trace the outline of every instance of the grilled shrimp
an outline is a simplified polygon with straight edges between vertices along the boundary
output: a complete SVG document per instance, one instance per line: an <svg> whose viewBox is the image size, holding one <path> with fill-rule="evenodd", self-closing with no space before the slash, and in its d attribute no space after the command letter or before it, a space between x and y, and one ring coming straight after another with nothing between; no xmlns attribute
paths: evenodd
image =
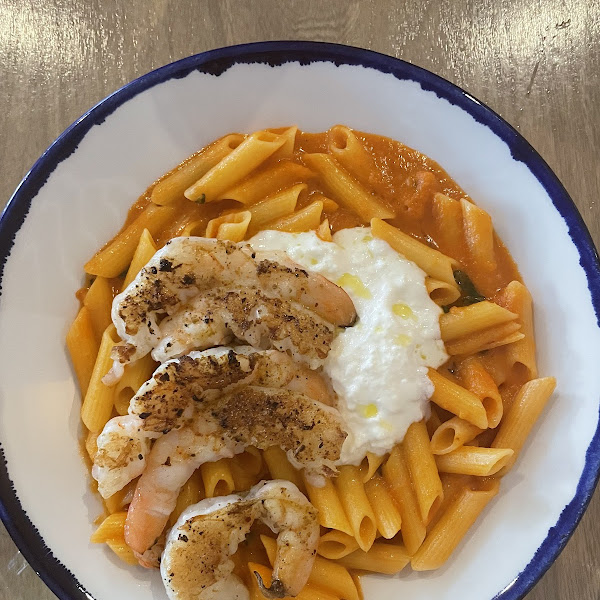
<svg viewBox="0 0 600 600"><path fill-rule="evenodd" d="M304 366L296 363L285 353L274 351L257 351L250 347L216 348L201 352L194 352L159 366L150 380L145 383L131 401L128 415L114 418L109 421L97 440L98 450L92 469L92 475L98 482L99 491L104 498L109 497L144 471L151 438L159 437L174 428L178 428L194 417L198 408L207 400L225 392L229 392L247 385L270 388L285 388L324 404L333 405L333 393L320 375Z"/></svg>
<svg viewBox="0 0 600 600"><path fill-rule="evenodd" d="M258 483L248 493L204 500L185 509L168 536L161 563L161 574L170 600L247 600L250 596L241 581L233 572L234 563L231 558L257 518L278 534L276 556L271 587L267 588L258 574L256 575L262 594L268 598L280 598L297 595L305 585L312 569L319 537L319 528L316 510L305 497L291 482L280 480Z"/></svg>
<svg viewBox="0 0 600 600"><path fill-rule="evenodd" d="M304 468L308 477L318 485L322 476L329 476L335 473L335 463L339 459L342 446L347 434L343 429L341 417L337 410L289 389L264 388L252 386L245 386L195 404L195 418L181 429L174 429L156 441L148 457L146 468L139 480L127 517L125 528L125 541L136 553L141 554L151 547L162 531L170 514L174 509L180 488L201 464L242 452L249 444L264 449L276 445L285 450L291 462L300 468Z"/></svg>
<svg viewBox="0 0 600 600"><path fill-rule="evenodd" d="M173 316L165 318L160 327L162 338L151 354L158 363L183 354L193 349L202 349L226 344L235 339L242 340L259 349L275 348L284 351L289 350L294 358L307 362L313 368L319 367L328 354L335 332L334 326L316 313L299 303L270 297L260 290L225 289L219 288L197 296Z"/></svg>
<svg viewBox="0 0 600 600"><path fill-rule="evenodd" d="M231 289L258 290L267 296L300 303L333 325L351 326L356 319L356 312L353 304L346 292L319 274L310 273L291 261L283 252L254 252L249 245L195 237L180 237L172 240L159 250L129 286L113 301L112 318L119 335L126 343L114 348L115 365L106 382L110 383L119 379L124 364L141 358L159 344L163 336L159 322L162 317L175 315L180 308L197 296L217 287L227 287Z"/></svg>
<svg viewBox="0 0 600 600"><path fill-rule="evenodd" d="M163 433L180 426L193 416L196 406L210 396L247 385L271 388L286 388L328 405L333 404L333 393L321 375L296 362L285 353L276 351L258 351L250 347L238 347L234 349L223 347L200 352L194 352L160 365L149 380L143 384L130 403L129 413L141 418L144 431Z"/></svg>
<svg viewBox="0 0 600 600"><path fill-rule="evenodd" d="M113 418L106 424L102 432L97 439L98 450L95 456L91 474L98 482L98 489L103 498L108 498L142 473L146 466L146 456L150 447L150 438L157 436L142 430L144 423L138 416L127 415Z"/></svg>

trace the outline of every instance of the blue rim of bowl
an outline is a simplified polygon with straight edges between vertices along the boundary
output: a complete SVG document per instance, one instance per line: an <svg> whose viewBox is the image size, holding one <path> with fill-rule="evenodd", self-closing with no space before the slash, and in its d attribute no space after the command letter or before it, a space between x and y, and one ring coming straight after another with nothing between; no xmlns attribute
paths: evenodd
<svg viewBox="0 0 600 600"><path fill-rule="evenodd" d="M182 78L195 71L218 76L234 65L259 63L279 66L292 61L307 65L316 61L372 68L402 80L411 80L462 109L491 130L507 144L514 159L524 163L544 188L568 227L570 236L579 253L581 264L586 274L596 318L600 318L600 263L591 237L575 205L558 179L543 159L519 133L491 109L457 86L430 72L404 61L368 50L336 44L297 41L293 42L260 42L216 49L185 58L144 75L124 86L100 102L67 128L39 158L14 192L0 219L0 279L16 234L25 220L31 203L57 165L73 153L82 139L93 126L101 123L120 106L140 93L170 79ZM0 445L0 516L11 536L34 570L61 600L88 600L91 596L63 564L56 559L22 508L10 479L4 454ZM564 547L582 516L591 498L600 474L600 421L586 453L585 465L573 499L564 509L529 563L493 600L517 600L523 597L543 575Z"/></svg>

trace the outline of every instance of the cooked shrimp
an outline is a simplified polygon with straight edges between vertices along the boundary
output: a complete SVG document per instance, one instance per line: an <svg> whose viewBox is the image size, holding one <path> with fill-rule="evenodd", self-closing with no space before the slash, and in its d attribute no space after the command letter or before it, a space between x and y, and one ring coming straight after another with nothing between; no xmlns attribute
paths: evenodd
<svg viewBox="0 0 600 600"><path fill-rule="evenodd" d="M184 354L194 349L202 349L224 345L235 339L243 341L258 349L275 348L284 351L289 350L294 358L306 362L313 368L319 367L327 356L334 338L335 329L333 325L300 303L270 297L260 290L226 289L219 288L197 296L174 315L163 320L160 325L161 339L152 352L153 358L159 362Z"/></svg>
<svg viewBox="0 0 600 600"><path fill-rule="evenodd" d="M180 426L193 416L195 407L210 395L219 394L237 387L248 385L272 388L286 388L305 395L324 404L333 404L334 394L320 374L296 362L285 353L276 351L257 351L250 347L229 348L225 347L199 352L194 352L159 366L149 381L143 384L130 403L129 413L140 417L143 421L143 430L161 433Z"/></svg>
<svg viewBox="0 0 600 600"><path fill-rule="evenodd" d="M142 473L146 466L146 458L150 445L150 438L153 434L143 431L144 422L137 416L126 415L114 418L108 421L102 432L97 439L98 450L95 456L91 474L98 482L98 489L103 498L108 498Z"/></svg>
<svg viewBox="0 0 600 600"><path fill-rule="evenodd" d="M182 429L174 429L156 441L149 455L147 466L139 480L127 517L125 531L126 542L135 552L142 554L151 546L162 531L175 505L180 489L195 470L202 464L241 452L251 444L263 450L271 446L280 446L294 465L304 469L308 477L318 485L322 476L329 476L335 473L335 463L339 458L346 433L342 427L342 419L337 410L291 390L245 386L195 404L195 417Z"/></svg>
<svg viewBox="0 0 600 600"><path fill-rule="evenodd" d="M166 315L174 315L181 307L198 295L216 287L225 287L260 291L269 296L300 303L334 325L351 326L357 318L354 305L344 290L318 274L308 272L291 261L284 253L268 252L254 252L248 244L240 244L196 237L182 237L173 239L156 254L128 287L113 301L112 318L118 333L126 343L114 349L115 368L107 380L114 382L120 375L123 365L146 355L162 338L159 320Z"/></svg>
<svg viewBox="0 0 600 600"><path fill-rule="evenodd" d="M231 558L240 543L249 532L254 521L260 519L278 535L276 556L271 586L267 588L258 574L256 575L262 594L268 598L280 598L297 595L307 582L314 562L319 536L319 527L316 510L307 499L290 481L274 480L257 484L248 493L204 500L185 509L168 536L161 563L161 574L170 600L217 600L246 599L250 596L239 578L233 574L234 563Z"/></svg>

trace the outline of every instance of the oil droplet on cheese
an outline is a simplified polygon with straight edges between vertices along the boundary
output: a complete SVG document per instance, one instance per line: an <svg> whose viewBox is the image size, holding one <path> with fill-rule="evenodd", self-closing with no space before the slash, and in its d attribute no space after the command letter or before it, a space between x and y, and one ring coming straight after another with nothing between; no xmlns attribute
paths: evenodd
<svg viewBox="0 0 600 600"><path fill-rule="evenodd" d="M361 298L368 299L372 298L371 294L359 277L356 276L349 273L345 273L337 280L336 284L344 288L348 288L357 296Z"/></svg>
<svg viewBox="0 0 600 600"><path fill-rule="evenodd" d="M395 337L395 341L398 345L406 347L406 346L410 345L412 339L409 335L403 334L399 334Z"/></svg>
<svg viewBox="0 0 600 600"><path fill-rule="evenodd" d="M378 409L376 405L372 403L369 404L360 406L360 410L364 418L371 418L376 417L378 413Z"/></svg>
<svg viewBox="0 0 600 600"><path fill-rule="evenodd" d="M397 303L392 306L392 312L396 315L404 319L408 319L410 318L414 319L416 318L413 311L407 304L401 303Z"/></svg>

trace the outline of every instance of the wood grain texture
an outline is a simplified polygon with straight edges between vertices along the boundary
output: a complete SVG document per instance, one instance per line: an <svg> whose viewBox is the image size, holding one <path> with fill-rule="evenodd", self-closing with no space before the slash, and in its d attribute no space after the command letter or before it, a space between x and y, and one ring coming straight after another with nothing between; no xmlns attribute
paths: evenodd
<svg viewBox="0 0 600 600"><path fill-rule="evenodd" d="M490 106L521 132L543 156L571 194L598 245L600 241L600 170L597 166L600 137L600 0L369 0L365 1L267 0L256 2L233 0L0 0L0 166L0 201L2 206L36 159L67 126L98 101L132 79L156 67L191 54L224 45L264 40L289 39L329 41L365 47L407 60L447 78ZM598 492L569 545L526 600L597 600L600 596L600 496ZM22 559L4 529L0 535L0 599L47 600L54 597Z"/></svg>

